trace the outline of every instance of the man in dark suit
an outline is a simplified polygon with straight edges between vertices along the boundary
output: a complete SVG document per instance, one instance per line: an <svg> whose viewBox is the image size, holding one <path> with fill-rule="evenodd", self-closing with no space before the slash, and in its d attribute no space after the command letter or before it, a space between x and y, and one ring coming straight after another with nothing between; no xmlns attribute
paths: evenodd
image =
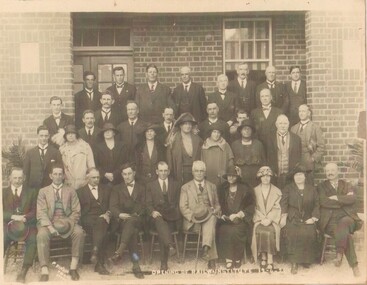
<svg viewBox="0 0 367 285"><path fill-rule="evenodd" d="M31 149L26 152L23 164L23 166L25 177L25 186L29 188L34 188L38 191L39 189L51 184L51 180L49 176L49 170L51 163L57 162L61 164L62 160L59 150L52 145L48 144L49 140L49 131L46 126L40 126L37 128L38 142L38 146Z"/></svg>
<svg viewBox="0 0 367 285"><path fill-rule="evenodd" d="M268 134L275 132L276 130L275 122L277 118L283 112L278 108L273 106L271 102L272 101L272 97L271 93L269 89L263 89L260 93L261 106L252 111L250 117L254 123L255 128L258 139L265 145Z"/></svg>
<svg viewBox="0 0 367 285"><path fill-rule="evenodd" d="M100 174L98 169L94 168L87 169L88 184L83 187L76 190L81 206L81 225L86 232L92 236L93 248L91 259L92 263L96 263L94 271L99 273L101 275L110 275L104 265L107 247L107 237L111 213L109 210L109 205L111 189L110 187L99 183L100 181Z"/></svg>
<svg viewBox="0 0 367 285"><path fill-rule="evenodd" d="M52 115L47 118L43 121L43 125L44 125L48 128L50 136L50 141L54 146L58 148L64 142L64 138L63 138L65 131L64 129L66 125L74 124L74 120L72 116L67 115L62 112L62 106L63 102L61 98L57 96L50 97L50 104Z"/></svg>
<svg viewBox="0 0 367 285"><path fill-rule="evenodd" d="M273 171L273 172L277 174L277 182L275 183L278 188L282 190L287 183L286 178L289 173L301 160L301 142L300 138L296 135L288 131L289 127L289 121L287 117L283 114L278 116L275 124L277 129L277 131L269 135L265 143L265 149L266 153L267 163Z"/></svg>
<svg viewBox="0 0 367 285"><path fill-rule="evenodd" d="M237 94L227 90L228 82L228 77L224 74L220 74L217 79L217 85L218 89L215 93L208 95L208 102L216 102L219 108L219 112L218 117L229 125L231 125L235 116L237 110L240 106L240 102L239 98Z"/></svg>
<svg viewBox="0 0 367 285"><path fill-rule="evenodd" d="M361 228L363 224L362 220L358 217L355 204L356 200L356 196L351 185L347 182L339 178L338 166L334 163L330 163L325 166L326 180L320 183L317 188L318 190L320 201L320 217L319 226L322 232L326 233L332 236L335 240L337 255L334 261L335 266L341 267L343 254L345 254L349 265L353 270L354 276L360 276L360 272L358 267L358 263L353 240L353 233Z"/></svg>
<svg viewBox="0 0 367 285"><path fill-rule="evenodd" d="M94 111L89 109L84 111L82 120L84 124L84 127L80 128L78 131L79 136L91 146L91 147L93 151L94 147L98 140L98 134L99 134L101 130L99 127L95 126L95 118Z"/></svg>
<svg viewBox="0 0 367 285"><path fill-rule="evenodd" d="M16 278L17 282L25 283L25 280L28 270L32 265L37 249L36 237L37 233L36 222L36 209L37 191L24 185L23 186L24 178L23 170L20 168L12 168L9 179L10 181L10 186L6 188L3 188L2 198L3 212L3 227L4 249L4 254L11 241L14 239L8 231L8 223L19 222L24 223L29 230L28 234L22 237L18 236L21 240L25 240L25 252L22 267Z"/></svg>
<svg viewBox="0 0 367 285"><path fill-rule="evenodd" d="M218 104L215 102L208 102L206 110L208 115L209 116L198 125L199 132L199 136L204 140L209 136L208 130L210 125L214 124L218 125L221 129L225 130L224 134L222 135L225 139L227 142L229 139L229 125L218 117L219 111Z"/></svg>
<svg viewBox="0 0 367 285"><path fill-rule="evenodd" d="M75 107L75 124L77 129L80 129L83 125L82 119L84 111L88 109L95 111L101 108L101 101L100 103L101 94L94 86L96 78L95 74L90 71L85 71L83 76L84 80L84 89L80 91L74 95Z"/></svg>
<svg viewBox="0 0 367 285"><path fill-rule="evenodd" d="M134 150L138 142L138 137L145 131L146 122L144 122L138 117L139 113L139 109L137 103L133 101L129 101L126 106L128 120L125 121L118 125L117 130L119 133L119 139L126 147L127 151L129 155L129 161L133 161L135 158Z"/></svg>
<svg viewBox="0 0 367 285"><path fill-rule="evenodd" d="M291 81L285 84L285 91L288 95L289 101L289 118L291 127L295 125L295 124L299 122L298 109L300 105L307 103L307 93L306 82L300 79L300 66L291 66L290 69Z"/></svg>
<svg viewBox="0 0 367 285"><path fill-rule="evenodd" d="M258 85L256 91L256 106L261 108L260 93L262 89L268 89L271 91L272 99L272 106L281 109L284 114L288 115L289 107L289 102L288 93L285 92L284 84L280 82L276 81L276 70L274 66L268 66L265 71L266 81Z"/></svg>
<svg viewBox="0 0 367 285"><path fill-rule="evenodd" d="M178 117L183 113L189 112L193 115L197 122L200 122L205 119L206 101L205 92L202 86L192 81L191 74L191 69L187 66L181 68L181 78L182 84L177 85L172 94L173 99L175 103Z"/></svg>
<svg viewBox="0 0 367 285"><path fill-rule="evenodd" d="M161 270L168 270L168 256L176 253L176 252L172 245L173 244L171 232L177 229L177 223L181 218L178 205L180 190L178 183L169 177L170 171L167 163L161 160L157 165L157 171L158 179L148 184L146 191L146 200L147 214L150 218L150 220L154 225L159 237L161 260Z"/></svg>
<svg viewBox="0 0 367 285"><path fill-rule="evenodd" d="M237 77L230 81L227 89L237 95L241 104L240 103L240 107L248 114L250 114L252 110L256 108L255 97L256 99L256 83L248 79L249 68L247 63L240 63L237 67Z"/></svg>
<svg viewBox="0 0 367 285"><path fill-rule="evenodd" d="M135 86L125 81L125 71L122 66L118 66L113 68L113 76L115 83L107 88L107 89L112 95L115 101L114 108L121 112L122 112L122 119L123 121L127 119L126 111L126 107L127 101L131 100L135 100L136 90Z"/></svg>
<svg viewBox="0 0 367 285"><path fill-rule="evenodd" d="M121 258L124 250L128 247L133 265L132 271L137 278L142 279L144 276L140 268L139 263L137 237L138 239L138 233L142 226L143 216L145 209L145 189L143 185L138 184L135 180L135 174L136 174L134 165L127 163L122 166L121 171L124 182L113 187L113 188L110 198L110 209L113 217L118 224L118 229L121 234L121 241L119 247L110 259L113 263L117 263Z"/></svg>
<svg viewBox="0 0 367 285"><path fill-rule="evenodd" d="M101 129L105 123L111 123L115 126L118 126L122 121L122 112L112 107L115 102L113 96L110 92L111 91L104 91L101 96L101 100L102 108L96 111L95 114L95 125Z"/></svg>
<svg viewBox="0 0 367 285"><path fill-rule="evenodd" d="M166 141L167 137L172 129L175 119L174 111L173 108L169 107L167 107L166 109L165 107L163 114L162 113L163 118L163 122L159 125L161 130L160 131L157 135L158 140L163 144L161 145L166 145Z"/></svg>
<svg viewBox="0 0 367 285"><path fill-rule="evenodd" d="M146 68L147 83L139 87L136 94L136 101L139 107L142 120L147 121L154 123L160 123L162 119L161 115L165 107L174 107L174 103L171 97L171 91L169 87L158 82L158 68L153 64L149 64Z"/></svg>

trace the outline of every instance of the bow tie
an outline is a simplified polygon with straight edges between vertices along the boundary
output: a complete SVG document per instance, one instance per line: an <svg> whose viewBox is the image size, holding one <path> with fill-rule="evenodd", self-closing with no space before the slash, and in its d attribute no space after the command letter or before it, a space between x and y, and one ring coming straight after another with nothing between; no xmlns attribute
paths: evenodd
<svg viewBox="0 0 367 285"><path fill-rule="evenodd" d="M47 150L48 146L44 147L46 148L37 147L40 149L38 150L44 150L42 151Z"/></svg>
<svg viewBox="0 0 367 285"><path fill-rule="evenodd" d="M59 116L55 117L57 116L53 116L53 117L55 120L60 119L61 119L61 115Z"/></svg>
<svg viewBox="0 0 367 285"><path fill-rule="evenodd" d="M134 182L130 183L126 183L126 186L129 187L134 187Z"/></svg>
<svg viewBox="0 0 367 285"><path fill-rule="evenodd" d="M118 85L116 83L116 88L123 88L124 84Z"/></svg>
<svg viewBox="0 0 367 285"><path fill-rule="evenodd" d="M269 111L271 107L263 107L262 110L265 111Z"/></svg>
<svg viewBox="0 0 367 285"><path fill-rule="evenodd" d="M93 92L93 90L89 90L85 89L85 90L88 94L92 94Z"/></svg>

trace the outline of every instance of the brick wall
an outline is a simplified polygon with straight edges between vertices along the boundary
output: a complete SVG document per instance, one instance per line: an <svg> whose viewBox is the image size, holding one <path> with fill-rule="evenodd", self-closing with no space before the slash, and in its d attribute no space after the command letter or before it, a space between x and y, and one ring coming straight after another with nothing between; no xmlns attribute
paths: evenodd
<svg viewBox="0 0 367 285"><path fill-rule="evenodd" d="M2 13L0 17L0 44L1 108L2 145L8 145L19 136L22 136L27 146L34 145L36 141L36 129L50 112L49 107L49 98L54 95L63 98L67 113L72 113L73 108L72 95L72 29L70 13ZM21 43L39 43L39 73L21 73L20 66L20 47Z"/></svg>
<svg viewBox="0 0 367 285"><path fill-rule="evenodd" d="M323 162L346 162L351 159L350 152L345 143L352 142L357 136L357 124L359 112L365 108L363 57L364 42L360 40L364 38L364 28L363 11L350 13L317 11L306 12L306 44L307 72L308 92L313 110L313 117L321 126L325 132L327 152ZM348 179L356 179L358 174L343 167L343 176Z"/></svg>

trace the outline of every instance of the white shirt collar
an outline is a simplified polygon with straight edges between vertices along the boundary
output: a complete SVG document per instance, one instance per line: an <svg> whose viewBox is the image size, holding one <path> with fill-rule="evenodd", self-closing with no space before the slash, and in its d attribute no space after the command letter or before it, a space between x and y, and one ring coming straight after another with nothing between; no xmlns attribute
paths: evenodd
<svg viewBox="0 0 367 285"><path fill-rule="evenodd" d="M132 122L134 125L135 125L138 119L138 118L133 119L135 120L128 119L129 124L131 125Z"/></svg>
<svg viewBox="0 0 367 285"><path fill-rule="evenodd" d="M90 128L85 127L85 128L87 135L90 130L92 135L94 132L94 125L93 127L89 129Z"/></svg>
<svg viewBox="0 0 367 285"><path fill-rule="evenodd" d="M89 183L88 185L90 190L92 190L93 187L95 189L98 190L98 185L96 186L91 186Z"/></svg>
<svg viewBox="0 0 367 285"><path fill-rule="evenodd" d="M153 86L155 91L155 89L156 89L158 81L156 81L156 82L152 84L153 83L148 82L149 87L151 90Z"/></svg>
<svg viewBox="0 0 367 285"><path fill-rule="evenodd" d="M194 182L197 188L199 189L199 185L200 183L203 188L205 187L205 178L203 181L199 182L194 179Z"/></svg>
<svg viewBox="0 0 367 285"><path fill-rule="evenodd" d="M22 184L20 187L16 187L12 185L11 184L11 189L13 193L14 196L15 194L15 189L17 189L17 194L19 197L22 191Z"/></svg>
<svg viewBox="0 0 367 285"><path fill-rule="evenodd" d="M47 144L43 146L42 147L39 143L38 146L41 150L42 149L46 150L48 148L48 144Z"/></svg>
<svg viewBox="0 0 367 285"><path fill-rule="evenodd" d="M158 177L158 181L162 189L163 185L163 182L167 183L166 184L167 190L168 188L168 178L167 178L164 180L163 180L159 178Z"/></svg>
<svg viewBox="0 0 367 285"><path fill-rule="evenodd" d="M55 189L60 189L61 190L63 186L63 184L61 184L58 186L57 186L53 183L50 185Z"/></svg>
<svg viewBox="0 0 367 285"><path fill-rule="evenodd" d="M187 86L190 88L191 84L191 79L188 83L184 83L182 82L184 89L186 85Z"/></svg>
<svg viewBox="0 0 367 285"><path fill-rule="evenodd" d="M212 123L212 124L217 122L218 120L218 118L217 118L214 120L210 118L208 118L209 122Z"/></svg>

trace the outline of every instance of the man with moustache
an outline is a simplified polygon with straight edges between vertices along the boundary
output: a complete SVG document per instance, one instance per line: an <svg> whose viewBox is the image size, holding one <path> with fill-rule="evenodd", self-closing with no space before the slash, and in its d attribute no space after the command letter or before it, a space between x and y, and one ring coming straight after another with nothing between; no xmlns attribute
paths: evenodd
<svg viewBox="0 0 367 285"><path fill-rule="evenodd" d="M100 101L101 101L102 107L102 108L96 111L95 114L95 125L101 129L105 123L111 123L115 126L119 125L122 121L122 112L112 107L115 102L113 95L108 91L106 91L102 93Z"/></svg>
<svg viewBox="0 0 367 285"><path fill-rule="evenodd" d="M85 126L78 130L79 136L90 145L92 149L95 145L98 138L98 134L99 134L101 130L99 127L95 126L95 118L94 111L90 109L83 111L83 116L82 120Z"/></svg>

